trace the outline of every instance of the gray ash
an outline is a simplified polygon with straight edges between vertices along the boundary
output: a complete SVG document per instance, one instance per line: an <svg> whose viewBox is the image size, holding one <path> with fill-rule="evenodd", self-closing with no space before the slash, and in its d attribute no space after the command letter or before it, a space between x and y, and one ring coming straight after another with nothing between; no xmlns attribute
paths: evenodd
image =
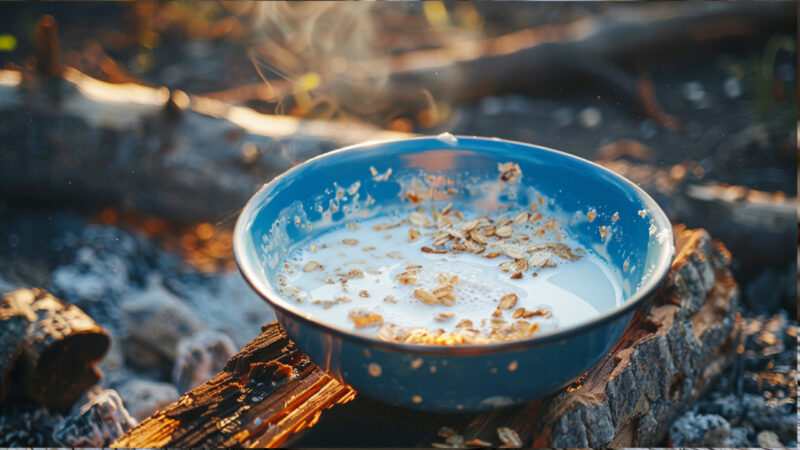
<svg viewBox="0 0 800 450"><path fill-rule="evenodd" d="M694 407L675 422L670 430L671 444L680 446L743 447L761 447L777 438L783 446L797 447L797 325L787 320L786 312L771 316L743 317L742 343L737 349L737 357L733 364L694 406Z"/></svg>
<svg viewBox="0 0 800 450"><path fill-rule="evenodd" d="M51 434L57 425L65 419L59 414L50 412L45 408L32 405L5 405L0 410L0 447L51 447L55 444Z"/></svg>

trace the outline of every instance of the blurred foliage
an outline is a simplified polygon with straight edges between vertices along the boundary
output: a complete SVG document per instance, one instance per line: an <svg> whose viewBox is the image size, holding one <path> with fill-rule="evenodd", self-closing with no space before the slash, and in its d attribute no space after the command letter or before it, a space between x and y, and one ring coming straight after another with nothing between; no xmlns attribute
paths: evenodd
<svg viewBox="0 0 800 450"><path fill-rule="evenodd" d="M17 46L17 40L15 36L8 34L0 34L0 51L14 51Z"/></svg>

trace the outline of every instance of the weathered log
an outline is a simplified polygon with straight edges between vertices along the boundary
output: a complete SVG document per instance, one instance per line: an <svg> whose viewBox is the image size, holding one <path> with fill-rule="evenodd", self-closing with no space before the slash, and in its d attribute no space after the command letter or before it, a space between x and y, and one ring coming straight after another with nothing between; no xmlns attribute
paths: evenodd
<svg viewBox="0 0 800 450"><path fill-rule="evenodd" d="M740 325L736 312L738 288L729 271L730 255L722 244L712 242L708 234L701 230L686 230L680 226L675 229L677 254L668 281L655 301L638 314L623 337L606 357L571 388L549 400L533 421L534 445L595 447L602 446L653 446L661 442L673 421L696 401L705 387L729 365L736 353Z"/></svg>
<svg viewBox="0 0 800 450"><path fill-rule="evenodd" d="M300 120L292 117L261 114L251 109L162 88L158 89L130 83L114 84L99 81L68 67L62 67L61 73L50 77L35 76L21 71L0 70L0 194L9 197L39 198L49 201L67 201L80 207L118 205L125 209L151 213L176 222L214 221L235 215L258 186L297 163L335 148L366 141L401 138L408 134L380 130L367 124Z"/></svg>
<svg viewBox="0 0 800 450"><path fill-rule="evenodd" d="M471 101L492 93L519 90L534 91L571 75L606 82L633 98L640 94L636 78L613 64L632 57L655 56L662 52L671 56L684 49L750 37L758 33L774 32L775 27L793 28L793 7L784 5L764 8L757 4L723 5L706 5L701 8L691 5L674 4L656 8L625 8L624 14L614 14L620 10L610 9L599 19L583 19L560 26L547 26L519 31L480 42L458 42L443 48L404 53L388 58L391 86L398 92L404 92L404 88L425 86L437 99ZM384 62L379 60L376 64L379 68Z"/></svg>
<svg viewBox="0 0 800 450"><path fill-rule="evenodd" d="M549 446L623 446L656 445L662 441L671 421L691 406L704 389L729 364L736 350L739 327L735 311L739 289L729 273L730 256L722 244L713 242L705 231L675 228L678 253L668 280L655 299L638 312L623 336L608 355L566 390L547 398L536 400L524 406L481 414L451 415L428 414L393 407L362 397L323 413L330 406L348 401L356 394L321 372L293 347L278 324L267 324L262 334L231 360L223 373L186 394L176 403L150 417L113 444L121 447L144 446L234 445L275 446L284 443L294 446L427 446L444 439L436 436L440 426L448 426L460 431L466 442L476 438L499 446L497 428L506 426L516 430L526 445ZM317 423L314 427L298 433L307 425Z"/></svg>
<svg viewBox="0 0 800 450"><path fill-rule="evenodd" d="M102 377L95 367L110 345L110 336L79 308L58 299L42 289L18 289L5 295L0 303L0 359L0 402L6 397L25 395L45 406L55 408L68 407Z"/></svg>

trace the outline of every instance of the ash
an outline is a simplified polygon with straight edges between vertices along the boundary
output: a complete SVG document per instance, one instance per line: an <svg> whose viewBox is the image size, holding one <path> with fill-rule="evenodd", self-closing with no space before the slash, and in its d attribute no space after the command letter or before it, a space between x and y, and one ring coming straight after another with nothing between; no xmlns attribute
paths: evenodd
<svg viewBox="0 0 800 450"><path fill-rule="evenodd" d="M25 210L0 215L0 254L5 255L0 262L0 290L6 292L21 287L41 286L57 296L80 307L112 335L112 347L99 366L105 376L97 388L105 388L111 398L121 398L121 403L107 402L97 413L87 414L87 408L98 409L97 400L87 399L78 402L71 410L51 411L33 404L8 404L0 408L0 447L69 445L82 442L106 447L131 426L106 426L103 422L118 417L130 417L139 421L178 399L178 395L216 374L236 351L260 333L262 324L275 319L268 305L249 288L237 272L203 273L186 264L178 254L164 250L156 241L131 230L95 224L78 213ZM83 429L87 436L78 436Z"/></svg>
<svg viewBox="0 0 800 450"><path fill-rule="evenodd" d="M784 313L771 316L744 317L743 342L737 351L738 355L733 364L696 404L673 424L669 433L671 444L675 446L732 447L797 447L797 358L797 323L791 323Z"/></svg>

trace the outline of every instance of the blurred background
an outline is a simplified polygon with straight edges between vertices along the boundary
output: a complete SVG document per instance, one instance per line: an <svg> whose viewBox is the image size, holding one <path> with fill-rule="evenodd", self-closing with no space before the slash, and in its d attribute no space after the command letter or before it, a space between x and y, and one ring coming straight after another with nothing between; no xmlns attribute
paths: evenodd
<svg viewBox="0 0 800 450"><path fill-rule="evenodd" d="M272 312L242 283L232 259L231 232L237 213L256 188L293 165L326 151L367 140L446 132L513 139L559 149L597 162L641 184L676 222L707 229L733 252L735 276L742 289L742 314L756 335L766 326L781 339L781 350L767 354L758 349L694 410L712 413L720 397L764 396L784 418L794 414L796 366L797 264L797 13L793 2L645 3L427 3L169 2L4 4L0 6L0 270L0 292L38 285L81 308L112 334L112 349L103 362L103 387L116 389L132 417L140 420L214 374L234 351L256 336ZM20 401L0 406L0 445L52 445L52 431L69 411L51 411ZM795 425L755 424L726 415L744 445L758 445L757 434L768 429L790 445ZM762 373L781 373L783 378L765 378Z"/></svg>

